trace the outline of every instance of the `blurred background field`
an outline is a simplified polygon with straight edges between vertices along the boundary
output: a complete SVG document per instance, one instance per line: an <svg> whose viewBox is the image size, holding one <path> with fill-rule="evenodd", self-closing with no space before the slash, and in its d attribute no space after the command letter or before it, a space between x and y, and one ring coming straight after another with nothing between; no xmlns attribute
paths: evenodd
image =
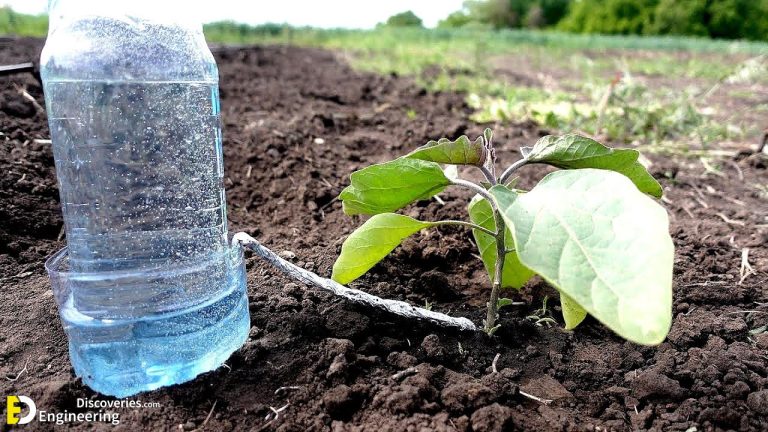
<svg viewBox="0 0 768 432"><path fill-rule="evenodd" d="M716 0L478 0L465 2L463 8L448 15L433 28L425 28L420 18L410 10L385 18L374 29L326 29L278 24L244 24L230 20L205 24L206 37L211 44L243 45L254 44L289 44L333 49L359 70L412 77L429 91L463 91L478 123L533 121L555 131L577 131L613 142L645 147L646 151L702 157L729 155L758 144L768 123L768 39L768 1ZM0 8L0 34L44 37L48 28L45 15L20 14L8 7ZM402 107L405 117L418 118L419 112L409 107Z"/></svg>

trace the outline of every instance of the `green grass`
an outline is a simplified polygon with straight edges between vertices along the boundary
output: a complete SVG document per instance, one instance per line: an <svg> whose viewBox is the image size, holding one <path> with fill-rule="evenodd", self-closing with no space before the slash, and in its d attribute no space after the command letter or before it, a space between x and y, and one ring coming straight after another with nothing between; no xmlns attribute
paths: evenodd
<svg viewBox="0 0 768 432"><path fill-rule="evenodd" d="M218 31L212 24L206 28L206 36L210 42L239 44L262 43L283 43L308 46L316 46L346 51L352 54L356 66L368 71L414 75L431 66L438 65L456 69L473 70L489 56L508 55L523 55L543 66L557 65L583 70L604 71L621 65L631 72L649 75L682 76L693 78L719 79L732 71L732 63L723 60L723 56L734 55L749 56L768 55L768 43L745 41L729 41L675 36L663 37L570 34L551 31L515 30L488 31L484 30L458 29L381 28L373 30L328 30L274 26L262 26L240 33ZM604 56L594 59L584 54L611 52L616 56ZM676 55L679 51L696 54L683 59ZM640 56L632 51L643 51Z"/></svg>
<svg viewBox="0 0 768 432"><path fill-rule="evenodd" d="M251 32L240 33L236 35L214 31L210 26L206 36L212 41L223 43L284 42L318 45L340 48L380 51L401 44L427 46L454 51L473 51L479 46L489 53L506 53L513 47L522 45L541 46L573 50L600 50L619 49L730 53L755 55L768 53L768 43L759 42L715 40L700 38L668 36L660 37L570 34L552 31L524 30L514 29L495 31L464 29L381 28L374 30L327 30L283 27L280 31L266 31L257 27Z"/></svg>

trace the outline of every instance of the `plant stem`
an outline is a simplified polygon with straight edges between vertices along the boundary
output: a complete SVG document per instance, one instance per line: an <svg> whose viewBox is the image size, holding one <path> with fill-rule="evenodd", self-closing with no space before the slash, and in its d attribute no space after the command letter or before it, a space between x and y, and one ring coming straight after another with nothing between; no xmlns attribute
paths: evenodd
<svg viewBox="0 0 768 432"><path fill-rule="evenodd" d="M518 169L528 163L528 159L522 158L524 159L519 160L505 170L499 178L499 184L506 184L509 177Z"/></svg>
<svg viewBox="0 0 768 432"><path fill-rule="evenodd" d="M500 213L496 208L493 212L497 231L495 236L496 250L496 258L494 275L491 293L487 306L487 314L484 326L485 333L491 334L495 328L498 315L498 302L501 289L504 264L507 251L505 243L505 234L506 228Z"/></svg>
<svg viewBox="0 0 768 432"><path fill-rule="evenodd" d="M453 185L460 186L471 190L475 192L480 195L487 200L488 200L494 210L496 210L496 205L494 200L490 193L482 187L471 182L465 180L459 179L452 179L451 181Z"/></svg>
<svg viewBox="0 0 768 432"><path fill-rule="evenodd" d="M481 231L491 236L495 237L497 233L481 226L470 222L455 220L445 220L441 221L432 222L433 225L449 225L462 226Z"/></svg>
<svg viewBox="0 0 768 432"><path fill-rule="evenodd" d="M483 174L486 179L492 186L497 184L497 181L493 174L486 167L482 166L479 167Z"/></svg>
<svg viewBox="0 0 768 432"><path fill-rule="evenodd" d="M507 252L505 241L505 232L506 228L503 219L494 199L489 192L480 186L468 181L453 178L452 183L455 185L467 188L475 192L485 198L491 205L495 222L496 232L491 234L495 237L496 251L496 257L495 268L492 287L490 298L487 305L487 313L484 325L484 330L487 334L491 335L495 329L497 318L498 320L498 301L501 289L504 263ZM526 162L524 158L510 168L522 166Z"/></svg>

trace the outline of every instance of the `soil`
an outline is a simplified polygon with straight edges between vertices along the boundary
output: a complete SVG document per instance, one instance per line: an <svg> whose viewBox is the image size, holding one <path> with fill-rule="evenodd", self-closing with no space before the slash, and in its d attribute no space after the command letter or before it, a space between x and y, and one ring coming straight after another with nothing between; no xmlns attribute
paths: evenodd
<svg viewBox="0 0 768 432"><path fill-rule="evenodd" d="M717 170L707 170L699 160L649 156L652 173L664 184L676 250L674 281L674 324L667 340L656 348L627 343L590 318L573 333L528 320L549 295L548 313L562 323L555 291L539 280L507 296L526 304L504 308L497 336L455 332L358 307L330 295L292 282L254 256L248 259L248 282L252 327L249 340L224 366L191 382L136 396L135 400L160 403L158 408L121 409L120 425L76 423L72 430L478 431L523 430L754 430L768 430L768 214L768 160L746 151L751 143L744 143L742 154L715 162ZM483 127L467 120L471 112L460 93L428 93L406 78L357 73L329 51L277 46L215 49L220 70L227 194L231 232L247 231L275 251L291 251L300 265L327 277L344 237L362 221L343 214L336 198L353 170L397 156L430 139L480 133ZM38 410L78 412L76 397L109 399L94 393L75 378L68 360L67 345L43 266L45 258L65 245L52 153L48 133L41 88L33 76L17 75L0 80L0 394L24 394L35 400ZM443 228L414 236L353 286L370 292L481 321L489 283L466 232L457 228ZM494 125L501 162L507 164L519 156L518 150L548 132L531 123ZM441 196L445 204L424 200L404 212L425 219L464 217L468 193L450 190ZM0 40L0 65L36 59L43 41L31 39ZM542 172L534 168L521 171L521 186L531 187ZM521 396L520 391L553 401L548 406ZM33 430L46 430L47 425L32 423Z"/></svg>

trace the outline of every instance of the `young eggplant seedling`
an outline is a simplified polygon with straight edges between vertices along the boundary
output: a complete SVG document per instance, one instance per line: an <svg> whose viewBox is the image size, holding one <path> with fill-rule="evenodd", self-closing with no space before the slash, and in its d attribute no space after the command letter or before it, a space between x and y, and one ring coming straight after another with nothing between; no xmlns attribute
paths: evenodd
<svg viewBox="0 0 768 432"><path fill-rule="evenodd" d="M625 339L641 344L654 345L664 340L671 324L673 247L666 210L654 199L662 196L662 187L638 161L639 153L631 149L612 149L580 135L548 136L542 138L532 147L522 148L522 158L497 175L491 129L486 129L483 135L473 141L464 135L454 141L444 138L432 141L404 156L389 162L373 165L351 174L351 183L340 195L346 215L373 215L348 237L334 266L332 279L346 285L364 274L409 236L423 229L445 225L455 225L471 229L492 285L483 329L491 336L498 328L498 309L512 302L499 296L504 288L519 289L536 273L560 291L562 311L567 329L575 328L589 313ZM450 186L465 188L476 194L467 207L469 220L420 221L394 212L413 202L435 196ZM530 192L512 187L512 178L517 170L529 164L546 164L562 169L546 175ZM475 166L484 176L485 182L478 184L459 178L456 166Z"/></svg>

